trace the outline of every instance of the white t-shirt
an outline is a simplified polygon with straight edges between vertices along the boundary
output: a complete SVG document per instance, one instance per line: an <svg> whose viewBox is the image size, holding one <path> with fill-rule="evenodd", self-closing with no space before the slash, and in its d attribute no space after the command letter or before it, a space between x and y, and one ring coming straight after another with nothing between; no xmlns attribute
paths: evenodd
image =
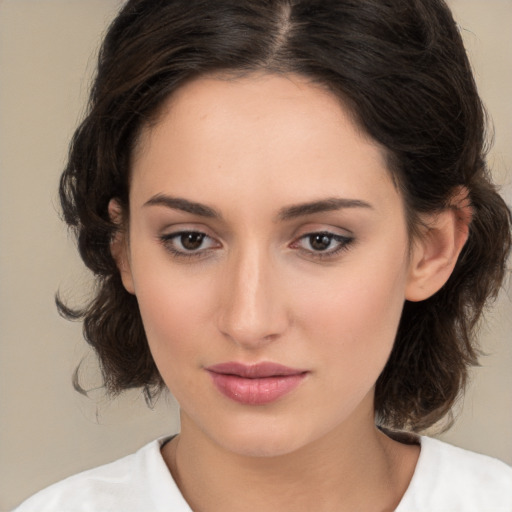
<svg viewBox="0 0 512 512"><path fill-rule="evenodd" d="M106 465L72 476L39 492L20 505L14 512L192 512L190 508L177 487L161 455L160 446L169 438L163 438L152 442L133 454ZM428 437L420 437L421 451L417 466L409 487L395 512L512 512L512 468L496 459L461 449Z"/></svg>

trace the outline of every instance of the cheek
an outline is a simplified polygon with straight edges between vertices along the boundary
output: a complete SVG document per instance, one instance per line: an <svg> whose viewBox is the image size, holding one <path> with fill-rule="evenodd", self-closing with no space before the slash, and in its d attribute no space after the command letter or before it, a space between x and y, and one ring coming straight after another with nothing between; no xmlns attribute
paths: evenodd
<svg viewBox="0 0 512 512"><path fill-rule="evenodd" d="M318 375L321 392L314 399L311 414L322 415L322 408L329 404L333 412L332 422L342 421L351 414L372 390L388 359L392 349L403 305L403 285L400 273L395 274L395 278L389 277L392 272L390 268L384 279L380 278L381 272L367 272L355 277L344 276L340 281L332 280L326 288L329 292L318 290L310 294L298 307L304 320L301 325L306 332L305 338L308 342Z"/></svg>
<svg viewBox="0 0 512 512"><path fill-rule="evenodd" d="M207 319L212 317L212 308L215 303L207 280L194 279L182 271L170 272L168 263L159 264L158 260L151 262L146 257L144 265L133 265L137 270L134 277L137 298L150 350L157 366L168 387L175 387L175 382L186 378L186 368L198 368L207 360L214 344L206 341L212 337L208 332L208 324Z"/></svg>
<svg viewBox="0 0 512 512"><path fill-rule="evenodd" d="M377 265L369 261L359 260L357 264L348 264L324 280L311 280L307 295L293 294L299 298L295 306L298 317L303 319L301 326L307 332L306 339L315 340L321 351L325 363L335 359L346 375L355 376L367 372L380 373L386 362L394 342L404 302L405 274L405 266L398 263L403 260L390 254L388 258L382 258Z"/></svg>

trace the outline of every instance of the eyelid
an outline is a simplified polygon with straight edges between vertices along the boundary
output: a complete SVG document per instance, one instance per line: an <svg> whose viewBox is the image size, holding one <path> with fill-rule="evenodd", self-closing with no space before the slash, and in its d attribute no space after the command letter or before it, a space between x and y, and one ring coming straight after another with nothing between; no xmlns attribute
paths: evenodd
<svg viewBox="0 0 512 512"><path fill-rule="evenodd" d="M180 225L171 230L169 225L164 232L157 237L159 241L163 246L174 258L186 260L189 259L200 260L209 256L215 251L223 247L223 244L217 236L210 235L207 228L190 227L186 225ZM287 246L296 250L305 256L310 259L335 259L339 253L348 249L355 239L353 235L342 234L334 228L328 229L319 227L310 229L294 237L292 242ZM316 250L314 248L308 249L302 246L300 242L310 237L319 235L324 235L330 238L329 247L332 241L336 242L336 247ZM179 242L182 248L177 247L175 241L185 234L197 234L202 236L199 248L195 249L186 249L183 245L183 239ZM205 241L209 241L209 247L201 247Z"/></svg>
<svg viewBox="0 0 512 512"><path fill-rule="evenodd" d="M171 238L172 236L176 236L183 233L197 233L202 234L214 240L220 241L220 236L208 226L203 223L185 222L176 222L178 223L167 224L157 231L159 232L158 238Z"/></svg>
<svg viewBox="0 0 512 512"><path fill-rule="evenodd" d="M298 238L300 236L323 232L341 236L349 237L354 236L354 231L345 225L340 225L333 219L328 220L325 219L321 220L312 220L308 222L302 222L296 226L293 230L294 237Z"/></svg>
<svg viewBox="0 0 512 512"><path fill-rule="evenodd" d="M166 232L158 236L159 241L172 256L178 259L194 259L199 260L209 255L212 251L222 247L222 243L220 242L214 237L210 235L203 230L202 229L181 227L173 231ZM179 249L173 246L173 241L181 236L192 233L202 235L203 239L208 239L214 243L214 246L193 250Z"/></svg>
<svg viewBox="0 0 512 512"><path fill-rule="evenodd" d="M314 230L311 230L296 237L289 247L296 249L304 254L309 258L318 260L335 259L342 252L348 250L355 240L354 235L344 235L325 229L318 229ZM313 249L309 250L299 246L300 241L315 235L325 235L338 242L338 246L334 249L330 249L323 251L316 251Z"/></svg>

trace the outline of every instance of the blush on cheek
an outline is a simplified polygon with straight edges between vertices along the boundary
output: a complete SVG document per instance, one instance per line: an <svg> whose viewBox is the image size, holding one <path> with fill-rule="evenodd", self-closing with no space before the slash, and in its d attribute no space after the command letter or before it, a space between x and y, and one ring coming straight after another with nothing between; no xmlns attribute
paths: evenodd
<svg viewBox="0 0 512 512"><path fill-rule="evenodd" d="M162 279L163 272L148 273L141 278L141 282L145 285L139 287L137 291L137 298L149 346L156 363L165 379L165 366L183 358L187 363L195 364L199 357L209 345L203 343L202 350L198 350L197 344L201 344L207 336L208 326L207 319L212 317L210 296L205 286L194 279L181 279L177 276L166 280Z"/></svg>
<svg viewBox="0 0 512 512"><path fill-rule="evenodd" d="M362 270L346 278L330 281L328 286L311 290L309 294L300 298L300 305L296 303L295 310L302 310L301 317L310 319L302 324L309 327L308 337L315 339L317 344L331 344L330 348L322 353L342 362L351 360L351 368L346 367L347 371L359 371L354 367L360 364L360 370L364 372L364 367L373 358L376 364L385 364L393 345L403 306L403 299L400 290L402 278L400 272L390 264L388 273L384 275L375 272Z"/></svg>

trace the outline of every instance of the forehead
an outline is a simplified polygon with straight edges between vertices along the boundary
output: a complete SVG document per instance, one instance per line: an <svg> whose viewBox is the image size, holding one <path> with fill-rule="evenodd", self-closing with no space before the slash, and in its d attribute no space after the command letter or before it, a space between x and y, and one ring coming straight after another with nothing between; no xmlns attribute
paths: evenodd
<svg viewBox="0 0 512 512"><path fill-rule="evenodd" d="M324 88L298 75L281 75L253 74L242 78L222 77L202 77L183 86L172 95L163 106L155 123L144 128L133 161L134 181L148 187L179 187L183 193L202 193L221 182L237 194L251 191L281 189L288 190L291 202L307 188L311 195L326 195L328 188L341 187L336 193L350 196L361 193L361 188L375 187L391 181L387 170L385 150L361 131L339 98Z"/></svg>

